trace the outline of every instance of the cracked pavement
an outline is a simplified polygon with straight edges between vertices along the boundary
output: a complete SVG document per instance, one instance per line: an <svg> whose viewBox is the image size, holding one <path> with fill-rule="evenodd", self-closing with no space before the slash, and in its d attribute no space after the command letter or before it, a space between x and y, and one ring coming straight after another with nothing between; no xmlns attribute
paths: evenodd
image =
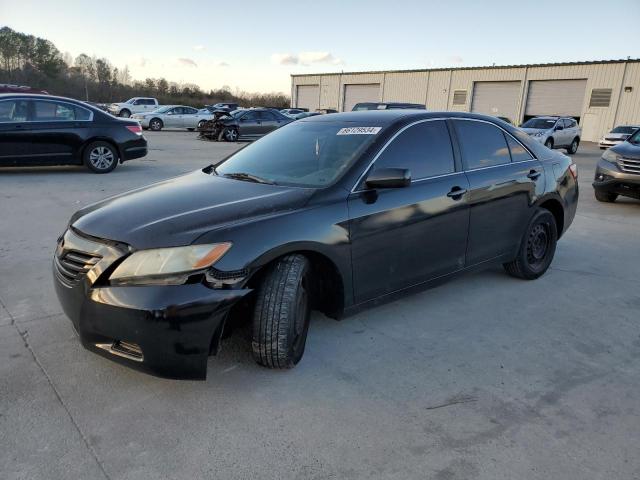
<svg viewBox="0 0 640 480"><path fill-rule="evenodd" d="M377 479L640 479L640 402L640 257L637 253L640 230L640 201L621 199L615 204L596 203L590 184L600 151L592 144L583 144L575 158L579 166L581 197L575 222L560 243L551 270L538 281L524 282L507 277L499 268L477 273L337 322L314 314L304 360L292 371L272 371L255 366L242 330L227 339L219 356L210 358L207 382L169 381L137 373L84 350L55 298L49 266L57 237L76 208L104 197L199 168L232 152L238 145L201 142L191 133L165 131L147 134L152 152L146 159L131 161L108 175L93 175L78 167L0 170L0 477L4 479L182 479L186 478Z"/></svg>

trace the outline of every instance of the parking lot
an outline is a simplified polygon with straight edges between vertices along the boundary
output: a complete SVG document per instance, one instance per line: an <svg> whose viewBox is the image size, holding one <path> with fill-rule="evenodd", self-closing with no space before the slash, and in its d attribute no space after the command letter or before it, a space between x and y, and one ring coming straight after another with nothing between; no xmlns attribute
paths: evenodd
<svg viewBox="0 0 640 480"><path fill-rule="evenodd" d="M292 371L272 371L255 365L247 339L240 330L225 342L219 356L210 358L207 382L164 380L133 371L84 350L54 295L50 262L57 239L72 213L87 203L215 163L241 145L198 141L195 133L166 131L146 133L151 148L148 157L126 163L108 175L95 175L80 167L2 169L0 178L0 479L153 479L218 478L345 479L354 478L415 479L587 479L640 478L640 322L640 256L637 252L640 229L640 201L622 198L613 204L596 203L590 183L600 151L594 144L583 144L574 158L579 167L581 196L574 224L560 242L550 271L536 282L519 281L504 274L500 268L478 273L337 322L315 313L303 361Z"/></svg>

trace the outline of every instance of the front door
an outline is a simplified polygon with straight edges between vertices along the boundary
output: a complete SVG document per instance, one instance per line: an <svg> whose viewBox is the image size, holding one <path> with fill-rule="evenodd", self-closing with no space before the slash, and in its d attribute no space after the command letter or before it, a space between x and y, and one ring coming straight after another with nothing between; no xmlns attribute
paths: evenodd
<svg viewBox="0 0 640 480"><path fill-rule="evenodd" d="M28 115L29 105L27 100L19 99L12 99L0 101L0 165L29 165L32 161L31 157L33 153L33 144L31 140L29 130Z"/></svg>
<svg viewBox="0 0 640 480"><path fill-rule="evenodd" d="M355 302L359 303L451 273L464 267L469 217L467 198L468 183L465 174L457 170L447 124L441 119L420 122L408 127L384 147L370 170L393 167L410 169L412 177L411 185L403 188L368 189L365 184L366 177L349 197L350 232L352 244L352 259Z"/></svg>
<svg viewBox="0 0 640 480"><path fill-rule="evenodd" d="M534 211L534 203L538 195L544 192L544 178L542 166L515 138L490 122L467 119L458 119L451 121L455 128L460 147L464 167L470 186L468 198L470 207L469 240L466 259L469 266L495 259L503 255L510 256L516 252L528 223Z"/></svg>
<svg viewBox="0 0 640 480"><path fill-rule="evenodd" d="M262 124L261 120L259 116L259 112L253 111L249 111L240 117L238 122L239 126L239 132L240 136L256 136L262 134Z"/></svg>

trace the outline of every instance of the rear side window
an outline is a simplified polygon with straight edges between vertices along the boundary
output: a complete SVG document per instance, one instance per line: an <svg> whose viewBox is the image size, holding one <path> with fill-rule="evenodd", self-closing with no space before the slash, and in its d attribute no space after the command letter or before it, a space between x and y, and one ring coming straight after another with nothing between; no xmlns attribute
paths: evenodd
<svg viewBox="0 0 640 480"><path fill-rule="evenodd" d="M33 115L33 121L64 121L89 120L91 114L88 110L69 104L50 101L33 101L34 108Z"/></svg>
<svg viewBox="0 0 640 480"><path fill-rule="evenodd" d="M505 135L509 148L511 155L511 159L513 162L526 161L534 159L530 154L520 143L515 140L509 135Z"/></svg>
<svg viewBox="0 0 640 480"><path fill-rule="evenodd" d="M259 112L259 113L261 120L268 121L274 121L276 120L276 116L270 112L264 111L263 112Z"/></svg>
<svg viewBox="0 0 640 480"><path fill-rule="evenodd" d="M468 170L499 165L510 163L511 159L509 149L502 131L497 127L484 122L456 120L455 123L462 154L465 169Z"/></svg>
<svg viewBox="0 0 640 480"><path fill-rule="evenodd" d="M454 172L454 160L449 132L443 120L423 122L410 127L392 141L376 160L374 168L405 168L410 170L413 180L435 176Z"/></svg>
<svg viewBox="0 0 640 480"><path fill-rule="evenodd" d="M0 102L0 123L21 122L26 122L28 115L28 103L24 100L9 100Z"/></svg>

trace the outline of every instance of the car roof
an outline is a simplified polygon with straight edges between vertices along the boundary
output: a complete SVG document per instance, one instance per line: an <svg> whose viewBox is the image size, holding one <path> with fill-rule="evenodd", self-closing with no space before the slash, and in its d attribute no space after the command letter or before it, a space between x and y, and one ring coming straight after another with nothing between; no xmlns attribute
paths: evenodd
<svg viewBox="0 0 640 480"><path fill-rule="evenodd" d="M66 97L56 96L44 94L22 93L14 92L16 93L0 93L0 99L13 98L24 98L35 99L33 98L48 100L56 100L67 101L80 102L84 103L83 101Z"/></svg>

